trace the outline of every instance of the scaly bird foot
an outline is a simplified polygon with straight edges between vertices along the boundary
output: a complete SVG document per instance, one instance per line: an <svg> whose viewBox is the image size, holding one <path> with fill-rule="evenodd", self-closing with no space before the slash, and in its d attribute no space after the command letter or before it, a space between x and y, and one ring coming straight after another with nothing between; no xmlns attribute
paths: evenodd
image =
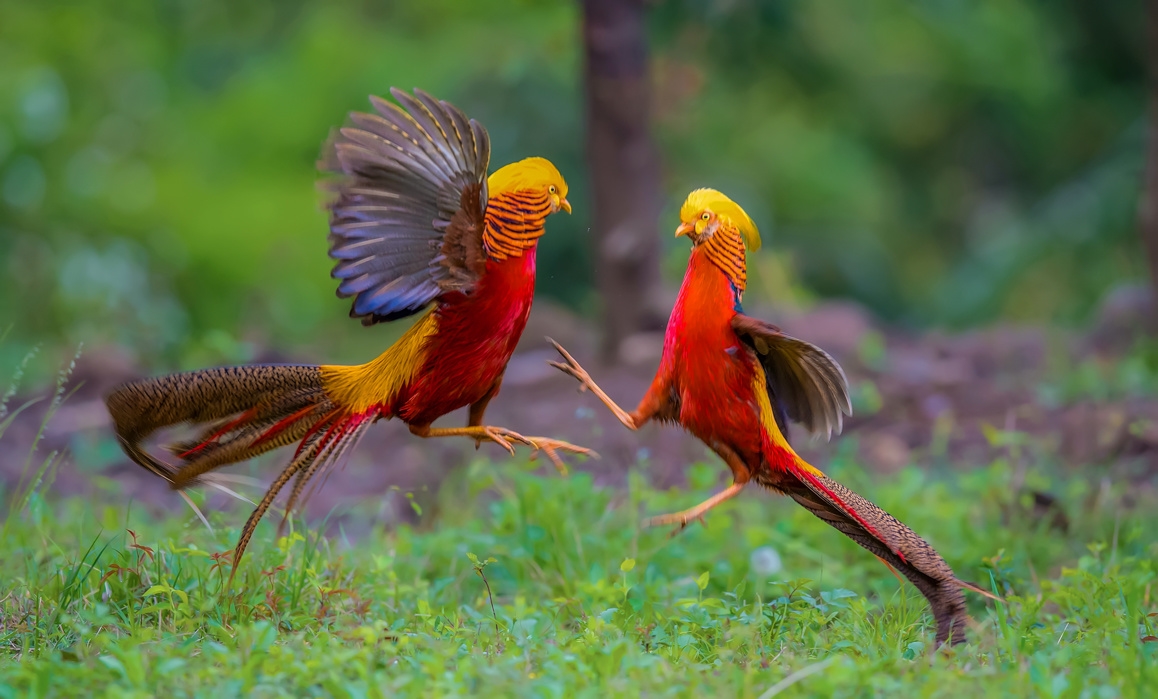
<svg viewBox="0 0 1158 699"><path fill-rule="evenodd" d="M678 528L672 532L673 536L686 528L689 523L697 520L706 527L703 517L707 512L742 492L748 481L746 477L744 480L735 482L727 488L692 508L680 512L653 517L644 521L643 526L648 527L660 525L679 524Z"/></svg>
<svg viewBox="0 0 1158 699"><path fill-rule="evenodd" d="M704 512L696 512L697 508L692 509L680 512L652 517L645 520L641 525L645 528L675 524L679 525L669 533L669 538L672 538L684 531L690 523L697 521L706 528L708 528L704 519Z"/></svg>
<svg viewBox="0 0 1158 699"><path fill-rule="evenodd" d="M578 446L565 441L543 437L528 437L509 429L500 427L484 426L486 437L508 450L510 454L514 455L513 442L524 444L530 447L533 451L533 455L541 452L547 456L562 475L568 475L568 469L559 456L558 451L588 455L598 459L598 454L590 449ZM476 444L480 438L476 438Z"/></svg>
<svg viewBox="0 0 1158 699"><path fill-rule="evenodd" d="M550 338L546 338L560 354L566 362L548 361L549 365L576 379L580 382L580 393L589 390L605 404L622 424L632 430L637 429L636 419L617 405L608 395L601 390L591 377L571 355L561 345Z"/></svg>
<svg viewBox="0 0 1158 699"><path fill-rule="evenodd" d="M547 360L549 365L578 380L581 384L580 391L581 392L594 388L595 384L593 380L590 376L572 356L572 355L557 342L550 338L547 339L566 361L564 362L553 361Z"/></svg>
<svg viewBox="0 0 1158 699"><path fill-rule="evenodd" d="M577 454L587 455L594 458L599 458L598 453L593 450L575 445L568 442L551 438L535 437L525 438L534 450L532 458L540 451L547 456L562 476L568 476L568 469L557 453L559 451Z"/></svg>
<svg viewBox="0 0 1158 699"><path fill-rule="evenodd" d="M515 451L511 442L516 441L534 447L533 443L518 433L502 427L482 426L486 436L485 438L476 437L476 450L483 439L489 439L509 452L514 457Z"/></svg>

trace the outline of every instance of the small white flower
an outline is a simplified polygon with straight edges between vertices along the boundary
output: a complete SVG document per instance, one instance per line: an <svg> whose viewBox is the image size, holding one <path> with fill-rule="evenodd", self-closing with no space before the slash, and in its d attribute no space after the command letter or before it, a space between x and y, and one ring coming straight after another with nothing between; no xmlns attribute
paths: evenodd
<svg viewBox="0 0 1158 699"><path fill-rule="evenodd" d="M757 574L763 576L769 576L777 574L782 571L783 567L781 556L772 546L764 546L754 549L750 556L750 568Z"/></svg>

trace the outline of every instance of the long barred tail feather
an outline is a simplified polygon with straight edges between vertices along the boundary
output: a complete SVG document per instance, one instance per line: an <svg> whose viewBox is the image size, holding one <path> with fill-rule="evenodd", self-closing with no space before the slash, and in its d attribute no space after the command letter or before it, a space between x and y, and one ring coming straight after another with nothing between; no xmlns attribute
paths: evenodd
<svg viewBox="0 0 1158 699"><path fill-rule="evenodd" d="M324 459L320 458L315 459L297 474L294 485L286 502L283 517L278 528L279 537L283 534L289 515L299 508L303 508L317 489L323 485L332 471L343 466L346 459L361 440L372 421L366 414L352 417L348 425L343 427L341 436L336 439L330 456ZM306 485L312 483L309 492L305 492ZM315 476L322 476L320 482Z"/></svg>
<svg viewBox="0 0 1158 699"><path fill-rule="evenodd" d="M178 491L197 484L210 485L240 497L217 481L231 481L231 476L211 472L226 465L243 461L277 448L300 443L291 460L266 491L243 528L234 556L234 571L256 527L284 486L296 478L286 511L305 502L301 496L306 485L346 456L372 421L370 414L351 414L335 404L324 389L320 367L305 365L256 365L203 370L138 381L121 386L108 396L107 403L119 441L127 455L140 465L165 479ZM157 430L186 423L200 427L196 437L166 447L178 463L169 465L147 451L143 443ZM194 508L204 522L205 516Z"/></svg>
<svg viewBox="0 0 1158 699"><path fill-rule="evenodd" d="M307 438L291 462L274 481L245 524L243 528L233 555L233 568L230 579L236 574L240 561L257 526L280 492L292 478L298 478L287 505L279 531L283 528L287 517L295 505L303 505L305 500L297 500L302 488L320 473L326 473L347 455L350 446L358 442L372 421L363 415L354 415L341 420L328 440L326 432L316 432Z"/></svg>
<svg viewBox="0 0 1158 699"><path fill-rule="evenodd" d="M950 567L931 545L904 524L868 500L828 477L799 469L778 475L773 479L760 479L762 484L784 492L823 521L844 534L906 577L927 599L937 625L936 638L938 645L948 642L954 645L965 642L965 629L971 622L966 609L962 590L967 589L997 599L976 585L958 579Z"/></svg>
<svg viewBox="0 0 1158 699"><path fill-rule="evenodd" d="M330 402L322 386L319 367L307 365L254 365L203 370L141 380L125 384L111 393L106 400L118 438L125 452L137 463L179 487L203 473L223 465L244 460L293 441L292 434L305 431L301 426L307 419L273 430L282 419L309 406L319 406ZM181 424L205 425L197 439L173 445L170 450L183 463L178 467L162 462L147 451L142 443L157 430Z"/></svg>
<svg viewBox="0 0 1158 699"><path fill-rule="evenodd" d="M315 439L304 451L294 458L272 482L265 495L250 515L243 527L233 554L230 583L234 578L239 567L241 559L258 524L285 485L307 464L318 456L318 440Z"/></svg>

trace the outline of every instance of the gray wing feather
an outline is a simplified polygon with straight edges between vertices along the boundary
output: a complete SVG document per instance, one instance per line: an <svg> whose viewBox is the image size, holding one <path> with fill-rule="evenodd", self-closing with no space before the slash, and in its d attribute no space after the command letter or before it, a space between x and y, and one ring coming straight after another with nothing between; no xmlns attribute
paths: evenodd
<svg viewBox="0 0 1158 699"><path fill-rule="evenodd" d="M782 431L786 430L785 416L802 425L810 432L828 437L842 432L844 416L852 414L847 381L843 370L831 356L816 346L783 333L776 326L742 314L736 314L731 325L741 339L754 349L765 371L767 385L775 409L777 421Z"/></svg>
<svg viewBox="0 0 1158 699"><path fill-rule="evenodd" d="M330 256L336 261L331 274L338 282L338 296L354 298L350 315L368 324L414 314L448 291L470 291L484 269L478 260L465 259L464 246L444 246L447 236L481 236L486 204L486 175L491 150L486 129L453 106L418 90L413 95L391 88L396 104L371 96L374 113L351 113L349 121L328 145L322 168L338 175L331 186L334 196L330 204Z"/></svg>

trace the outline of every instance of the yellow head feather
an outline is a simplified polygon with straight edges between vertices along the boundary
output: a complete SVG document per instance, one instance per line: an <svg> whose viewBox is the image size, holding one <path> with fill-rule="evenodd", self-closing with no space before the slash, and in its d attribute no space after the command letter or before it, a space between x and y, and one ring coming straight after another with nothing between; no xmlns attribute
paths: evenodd
<svg viewBox="0 0 1158 699"><path fill-rule="evenodd" d="M710 211L722 220L736 226L742 235L750 252L759 250L761 243L760 234L755 224L742 208L727 196L716 190L708 188L700 188L690 193L681 208L680 213L681 221L686 224L694 224L697 218L705 211Z"/></svg>
<svg viewBox="0 0 1158 699"><path fill-rule="evenodd" d="M531 157L520 161L506 165L490 175L487 183L490 196L506 192L511 192L523 189L544 189L555 185L559 198L565 198L568 191L567 184L555 166L549 160L539 157Z"/></svg>

